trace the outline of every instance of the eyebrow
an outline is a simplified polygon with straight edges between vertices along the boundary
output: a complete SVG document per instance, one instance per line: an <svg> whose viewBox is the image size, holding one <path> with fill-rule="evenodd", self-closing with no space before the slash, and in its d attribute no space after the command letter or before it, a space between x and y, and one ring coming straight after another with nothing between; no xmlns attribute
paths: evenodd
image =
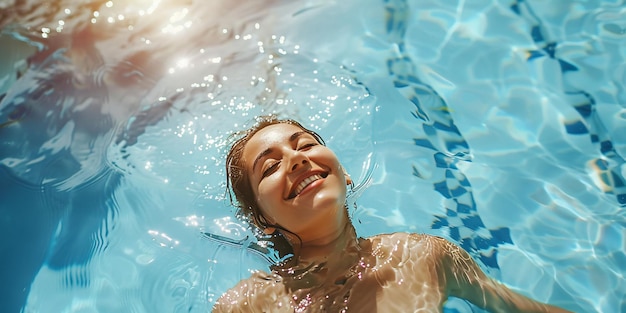
<svg viewBox="0 0 626 313"><path fill-rule="evenodd" d="M258 162L264 157L270 154L273 151L270 147L262 152L256 157L254 162L253 165L253 170L254 172ZM296 140L303 135L304 135L308 133L304 131L300 131L292 134L289 138L289 142L292 142Z"/></svg>

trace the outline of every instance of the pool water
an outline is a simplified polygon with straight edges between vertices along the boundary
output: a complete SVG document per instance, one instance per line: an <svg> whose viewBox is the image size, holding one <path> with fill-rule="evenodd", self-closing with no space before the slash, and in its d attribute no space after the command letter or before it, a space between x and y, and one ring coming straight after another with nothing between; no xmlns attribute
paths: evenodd
<svg viewBox="0 0 626 313"><path fill-rule="evenodd" d="M256 253L252 231L237 219L225 196L224 157L233 131L245 128L258 114L275 113L293 118L318 131L337 154L357 184L351 196L350 214L360 236L399 231L427 233L446 237L471 253L487 273L522 294L578 312L626 312L626 165L626 4L622 1L440 1L377 0L317 1L64 1L42 5L36 1L0 2L0 227L1 275L0 300L4 312L207 312L222 293L255 270L269 267L265 257ZM479 312L463 301L451 300L445 312Z"/></svg>

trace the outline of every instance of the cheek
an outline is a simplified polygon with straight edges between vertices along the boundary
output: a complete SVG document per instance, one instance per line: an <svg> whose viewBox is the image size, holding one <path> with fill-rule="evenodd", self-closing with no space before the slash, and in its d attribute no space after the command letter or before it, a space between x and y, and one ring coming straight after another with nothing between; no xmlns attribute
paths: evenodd
<svg viewBox="0 0 626 313"><path fill-rule="evenodd" d="M282 195L278 186L271 178L266 178L259 184L257 189L255 192L255 198L257 203L259 207L263 213L271 215L270 209L276 207L277 202L281 200Z"/></svg>

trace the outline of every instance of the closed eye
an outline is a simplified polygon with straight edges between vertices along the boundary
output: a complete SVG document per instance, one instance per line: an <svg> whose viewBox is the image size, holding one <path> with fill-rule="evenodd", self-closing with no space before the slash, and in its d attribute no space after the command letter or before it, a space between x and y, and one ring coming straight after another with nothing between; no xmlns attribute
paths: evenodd
<svg viewBox="0 0 626 313"><path fill-rule="evenodd" d="M262 176L262 178L266 177L270 175L277 170L280 163L281 162L277 161L273 163L267 168L267 169L263 171Z"/></svg>
<svg viewBox="0 0 626 313"><path fill-rule="evenodd" d="M281 162L279 161L275 161L275 162L271 164L268 168L264 170L262 174L262 178L264 178L270 175L277 170ZM311 143L306 143L298 147L297 150L300 151L307 150L312 147L318 145L318 143L314 142L309 142Z"/></svg>
<svg viewBox="0 0 626 313"><path fill-rule="evenodd" d="M309 148L318 145L315 143L308 143L306 144L305 144L297 148L299 149L296 150L305 150Z"/></svg>

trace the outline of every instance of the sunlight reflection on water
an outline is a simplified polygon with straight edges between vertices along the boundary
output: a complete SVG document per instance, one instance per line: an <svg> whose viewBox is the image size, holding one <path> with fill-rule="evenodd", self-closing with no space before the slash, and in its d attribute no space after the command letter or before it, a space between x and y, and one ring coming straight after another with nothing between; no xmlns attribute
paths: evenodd
<svg viewBox="0 0 626 313"><path fill-rule="evenodd" d="M624 255L623 165L624 145L624 46L623 3L586 1L552 4L527 1L458 3L451 1L381 1L336 3L276 1L253 2L107 1L65 1L42 5L37 1L3 2L0 17L2 56L0 84L0 161L5 194L12 207L2 229L19 244L7 254L25 255L19 267L19 293L3 292L19 307L28 299L25 311L206 311L220 294L256 268L265 268L264 260L240 248L205 239L202 231L244 241L252 233L233 216L224 194L223 160L232 130L245 128L256 115L274 111L297 119L321 133L353 176L368 182L352 218L362 234L396 231L433 232L467 244L480 257L497 250L502 280L542 300L553 298L569 303L576 299L585 311L620 311L626 304L619 302ZM488 236L495 229L510 230L513 244L503 244ZM464 217L483 227L468 228L456 210L470 204L475 212ZM616 286L600 305L591 295L600 293L602 282ZM486 250L475 246L488 241Z"/></svg>

